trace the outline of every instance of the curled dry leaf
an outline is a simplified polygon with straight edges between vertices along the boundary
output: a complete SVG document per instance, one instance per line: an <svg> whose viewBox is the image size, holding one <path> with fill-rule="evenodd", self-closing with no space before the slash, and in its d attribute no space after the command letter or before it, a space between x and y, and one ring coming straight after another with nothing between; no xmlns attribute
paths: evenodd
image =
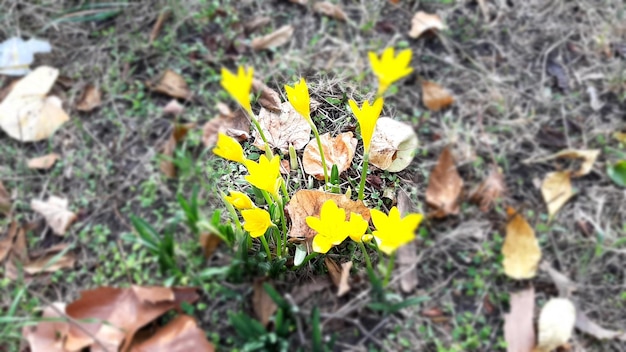
<svg viewBox="0 0 626 352"><path fill-rule="evenodd" d="M325 1L321 2L318 2L313 5L313 11L336 19L342 21L347 21L347 16L341 7L332 3Z"/></svg>
<svg viewBox="0 0 626 352"><path fill-rule="evenodd" d="M516 280L528 279L535 276L539 262L541 258L541 251L534 231L522 215L510 208L506 211L510 214L510 218L506 226L506 237L502 249L504 270L506 275Z"/></svg>
<svg viewBox="0 0 626 352"><path fill-rule="evenodd" d="M346 262L341 264L341 269L338 264L329 257L325 255L324 262L327 268L330 277L332 282L337 288L337 297L341 297L350 291L350 286L348 282L351 268L353 264L352 261Z"/></svg>
<svg viewBox="0 0 626 352"><path fill-rule="evenodd" d="M286 25L267 35L253 39L251 43L251 47L255 50L263 50L277 47L281 46L285 44L290 40L292 36L294 31L294 27L290 25Z"/></svg>
<svg viewBox="0 0 626 352"><path fill-rule="evenodd" d="M17 82L11 91L0 105L0 126L10 137L23 142L33 142L49 138L61 125L68 121L69 117L62 108L62 101L55 96L45 97L58 77L58 70L47 66L41 66Z"/></svg>
<svg viewBox="0 0 626 352"><path fill-rule="evenodd" d="M299 238L312 239L317 233L306 224L306 216L319 216L323 203L330 199L334 200L338 207L345 209L347 219L352 211L361 215L365 221L369 221L370 217L369 209L364 205L362 201L353 201L343 194L336 194L313 190L308 190L304 189L296 192L292 197L286 208L292 224L288 235L293 238Z"/></svg>
<svg viewBox="0 0 626 352"><path fill-rule="evenodd" d="M338 264L331 258L325 255L324 259L324 263L328 271L328 274L333 284L337 287L339 287L340 282L341 278L341 270Z"/></svg>
<svg viewBox="0 0 626 352"><path fill-rule="evenodd" d="M288 152L290 143L297 150L304 148L310 139L311 127L307 121L296 111L288 101L281 104L281 111L276 113L262 107L258 116L258 121L271 147L279 149L284 154ZM256 128L253 132L254 140L253 145L260 149L264 149L265 145Z"/></svg>
<svg viewBox="0 0 626 352"><path fill-rule="evenodd" d="M422 81L422 101L425 106L430 110L435 112L445 108L451 105L454 101L454 99L450 92L438 84L434 82L428 81Z"/></svg>
<svg viewBox="0 0 626 352"><path fill-rule="evenodd" d="M601 150L595 149L588 150L578 149L565 149L554 154L544 157L533 159L525 160L524 163L529 163L544 162L556 159L576 159L580 161L580 164L577 170L571 173L571 177L579 177L584 176L590 173L594 164L601 152Z"/></svg>
<svg viewBox="0 0 626 352"><path fill-rule="evenodd" d="M35 326L25 326L22 330L22 335L28 343L31 352L66 352L67 350L63 347L64 339L69 329L69 325L64 319L66 304L61 302L55 302L43 309L42 319Z"/></svg>
<svg viewBox="0 0 626 352"><path fill-rule="evenodd" d="M411 29L409 32L409 36L413 38L417 38L421 36L424 32L432 30L442 30L446 28L445 24L444 24L439 16L435 14L429 14L422 11L418 11L412 19L412 24Z"/></svg>
<svg viewBox="0 0 626 352"><path fill-rule="evenodd" d="M458 173L451 153L448 146L442 152L435 167L430 174L428 187L426 191L426 201L430 207L434 208L433 216L437 218L441 218L451 214L458 214L459 210L459 201L463 185L463 181Z"/></svg>
<svg viewBox="0 0 626 352"><path fill-rule="evenodd" d="M0 212L4 213L5 215L9 215L12 207L11 196L9 192L6 189L1 181L0 182Z"/></svg>
<svg viewBox="0 0 626 352"><path fill-rule="evenodd" d="M244 28L247 34L249 34L265 26L271 22L271 18L267 16L263 16L259 17L256 17L244 23Z"/></svg>
<svg viewBox="0 0 626 352"><path fill-rule="evenodd" d="M201 233L199 239L200 244L203 251L204 257L207 259L211 257L221 242L221 238L215 234L209 233Z"/></svg>
<svg viewBox="0 0 626 352"><path fill-rule="evenodd" d="M507 343L507 352L530 352L535 345L535 333L533 323L533 315L535 304L533 286L522 291L510 294L510 313L505 315L504 330L504 336Z"/></svg>
<svg viewBox="0 0 626 352"><path fill-rule="evenodd" d="M240 109L233 113L226 104L218 103L217 108L219 112L218 116L206 122L203 128L203 134L202 138L203 144L207 147L213 147L216 143L219 132L224 133L240 141L240 142L249 139L250 122L244 111Z"/></svg>
<svg viewBox="0 0 626 352"><path fill-rule="evenodd" d="M74 253L70 252L65 252L63 255L59 256L59 254L67 249L68 245L66 244L60 244L38 252L33 252L30 254L28 263L23 263L23 271L30 275L33 275L46 272L47 273L55 272L61 269L69 269L73 268L76 260Z"/></svg>
<svg viewBox="0 0 626 352"><path fill-rule="evenodd" d="M338 170L340 174L349 168L352 162L356 149L357 143L357 139L353 137L352 132L345 132L333 138L327 133L320 136L320 140L323 148L326 165L328 170L331 170L333 165L337 165ZM321 158L318 145L316 139L311 139L304 149L302 160L302 164L305 172L313 176L319 180L323 180L324 178Z"/></svg>
<svg viewBox="0 0 626 352"><path fill-rule="evenodd" d="M574 305L569 299L563 298L552 298L543 307L538 320L538 333L537 350L541 352L549 352L566 343L571 337L575 323L576 317L576 310Z"/></svg>
<svg viewBox="0 0 626 352"><path fill-rule="evenodd" d="M259 95L258 101L261 106L265 108L274 112L281 112L281 102L280 95L274 90L269 87L264 83L257 79L253 79L252 86L252 90L255 94Z"/></svg>
<svg viewBox="0 0 626 352"><path fill-rule="evenodd" d="M187 84L184 78L180 75L171 69L167 69L160 77L153 82L148 84L148 85L152 91L164 94L174 98L177 98L186 100L191 99L193 95L189 89Z"/></svg>
<svg viewBox="0 0 626 352"><path fill-rule="evenodd" d="M543 198L546 203L550 220L553 219L556 214L567 201L573 196L573 192L571 182L571 171L559 171L557 172L552 172L547 174L544 179L541 186L541 191Z"/></svg>
<svg viewBox="0 0 626 352"><path fill-rule="evenodd" d="M163 150L162 155L163 153L164 159L160 163L160 168L164 175L171 178L176 177L176 169L172 159L175 150L178 142L182 141L189 131L197 125L194 123L187 123L185 124L175 124L172 129L171 135L165 143L162 150Z"/></svg>
<svg viewBox="0 0 626 352"><path fill-rule="evenodd" d="M378 168L392 172L398 172L404 170L412 161L415 155L418 144L418 138L411 125L385 117L380 117L377 121L375 130L372 137L370 151L370 163Z"/></svg>
<svg viewBox="0 0 626 352"><path fill-rule="evenodd" d="M207 339L204 331L199 328L194 318L187 315L179 315L171 321L164 327L158 330L153 336L142 342L132 347L131 352L187 352L191 351L206 352L212 352L216 349Z"/></svg>
<svg viewBox="0 0 626 352"><path fill-rule="evenodd" d="M4 260L13 248L14 241L19 231L23 231L21 227L19 227L16 221L12 221L10 224L6 234L0 241L0 262Z"/></svg>
<svg viewBox="0 0 626 352"><path fill-rule="evenodd" d="M36 212L44 216L47 223L56 235L63 236L69 227L77 218L76 214L69 210L68 209L68 200L54 196L50 196L47 201L35 200L31 200L31 208Z"/></svg>
<svg viewBox="0 0 626 352"><path fill-rule="evenodd" d="M159 34L160 33L164 23L170 18L172 12L170 9L166 9L161 11L156 21L151 30L149 38L149 43L152 44L157 38Z"/></svg>
<svg viewBox="0 0 626 352"><path fill-rule="evenodd" d="M400 273L400 287L403 292L408 293L412 292L417 287L418 281L417 263L418 259L417 254L417 246L416 241L412 241L398 248L396 261L398 265L397 271ZM397 207L401 215L401 217L413 212L414 206L406 193L402 190L398 190L397 195Z"/></svg>
<svg viewBox="0 0 626 352"><path fill-rule="evenodd" d="M84 89L75 106L77 110L87 112L91 111L96 108L100 106L102 102L101 99L101 93L99 89L95 86L89 83Z"/></svg>
<svg viewBox="0 0 626 352"><path fill-rule="evenodd" d="M566 276L555 269L546 261L545 261L540 264L540 268L544 271L546 271L559 291L559 296L567 298L576 290L576 283L572 281Z"/></svg>
<svg viewBox="0 0 626 352"><path fill-rule="evenodd" d="M56 153L51 153L40 157L32 158L27 161L27 167L30 169L40 169L47 170L51 168L56 162L60 157L60 155Z"/></svg>
<svg viewBox="0 0 626 352"><path fill-rule="evenodd" d="M263 285L265 281L262 279L258 279L254 281L253 289L253 293L252 302L254 311L256 315L259 320L264 326L268 325L272 316L276 311L278 307L266 291Z"/></svg>
<svg viewBox="0 0 626 352"><path fill-rule="evenodd" d="M486 212L490 210L495 203L502 195L506 191L506 187L503 175L496 165L491 165L489 174L485 180L473 191L470 200L480 206L481 211Z"/></svg>

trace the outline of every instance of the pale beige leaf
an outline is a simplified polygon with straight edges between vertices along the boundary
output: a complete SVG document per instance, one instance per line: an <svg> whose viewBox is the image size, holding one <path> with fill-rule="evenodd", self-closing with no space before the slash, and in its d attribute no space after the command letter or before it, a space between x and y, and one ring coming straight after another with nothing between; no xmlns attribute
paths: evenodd
<svg viewBox="0 0 626 352"><path fill-rule="evenodd" d="M430 207L434 208L433 217L440 218L453 214L459 214L459 201L463 186L463 181L458 173L453 157L448 147L442 151L437 163L429 177L429 183L426 192L426 201Z"/></svg>
<svg viewBox="0 0 626 352"><path fill-rule="evenodd" d="M534 289L531 287L522 291L510 294L510 313L504 315L504 336L507 343L507 352L530 352L533 348L535 344L535 333L533 323L533 315L535 303L534 296Z"/></svg>
<svg viewBox="0 0 626 352"><path fill-rule="evenodd" d="M391 172L398 172L404 170L412 161L415 155L418 144L418 138L411 125L386 117L381 117L377 121L371 142L369 163L381 169Z"/></svg>
<svg viewBox="0 0 626 352"><path fill-rule="evenodd" d="M570 297L573 292L577 290L576 283L572 281L566 276L555 269L546 261L545 261L540 264L540 268L544 271L546 271L559 291L559 296L567 298Z"/></svg>
<svg viewBox="0 0 626 352"><path fill-rule="evenodd" d="M40 157L32 158L27 161L27 167L30 169L40 169L47 170L51 168L56 162L60 157L60 155L56 153L51 153Z"/></svg>
<svg viewBox="0 0 626 352"><path fill-rule="evenodd" d="M421 36L424 32L431 30L442 30L446 28L445 24L444 24L439 16L435 14L429 14L422 11L418 11L412 19L412 24L411 28L409 32L409 36L413 38L417 38Z"/></svg>
<svg viewBox="0 0 626 352"><path fill-rule="evenodd" d="M251 47L255 50L261 50L273 48L281 46L289 42L292 36L294 31L294 27L290 25L286 25L269 34L262 37L258 37L253 39L251 43Z"/></svg>
<svg viewBox="0 0 626 352"><path fill-rule="evenodd" d="M571 172L567 171L559 171L557 172L552 172L547 174L544 179L541 186L541 191L543 198L546 203L550 220L553 219L556 214L562 207L573 195L573 191L571 183Z"/></svg>
<svg viewBox="0 0 626 352"><path fill-rule="evenodd" d="M430 110L435 112L445 108L449 106L454 102L454 98L449 91L442 87L438 84L434 82L428 81L422 81L422 101L425 106Z"/></svg>
<svg viewBox="0 0 626 352"><path fill-rule="evenodd" d="M64 235L68 228L77 218L76 214L69 210L68 209L68 200L54 196L50 196L47 201L35 200L31 200L31 208L36 212L44 216L47 223L56 235Z"/></svg>
<svg viewBox="0 0 626 352"><path fill-rule="evenodd" d="M265 26L271 22L271 17L265 16L259 16L261 17L256 17L244 23L244 28L247 34L250 34L259 29Z"/></svg>
<svg viewBox="0 0 626 352"><path fill-rule="evenodd" d="M284 154L288 152L289 145L293 145L296 150L304 148L310 139L311 131L311 127L304 117L297 112L289 102L285 102L281 104L281 111L276 113L264 108L261 109L258 115L258 121L270 146L270 147L279 149ZM253 145L260 149L265 149L265 145L259 133L256 129L253 132L254 140Z"/></svg>
<svg viewBox="0 0 626 352"><path fill-rule="evenodd" d="M42 320L33 326L26 326L22 328L22 335L28 342L31 352L68 352L63 348L64 338L69 329L69 325L64 319L63 313L65 312L66 304L61 302L56 302L49 306L43 309L42 318L51 320Z"/></svg>
<svg viewBox="0 0 626 352"><path fill-rule="evenodd" d="M517 213L512 209L508 209L508 212L511 217L506 226L506 237L502 249L504 270L506 275L514 279L518 280L531 278L535 276L539 262L541 258L541 250L535 236L535 232L521 214Z"/></svg>
<svg viewBox="0 0 626 352"><path fill-rule="evenodd" d="M549 352L566 343L571 337L575 323L576 317L576 310L574 305L569 299L563 298L551 298L544 306L541 311L538 323L538 338L537 347L540 352Z"/></svg>
<svg viewBox="0 0 626 352"><path fill-rule="evenodd" d="M397 272L400 274L400 288L405 293L410 293L417 287L418 281L418 277L417 264L418 260L417 251L417 245L416 241L412 241L398 248L396 261L398 266ZM414 211L414 206L406 193L400 189L397 193L397 207L401 215L404 216Z"/></svg>
<svg viewBox="0 0 626 352"><path fill-rule="evenodd" d="M353 136L352 132L345 132L333 138L327 133L320 136L320 139L324 153L325 160L328 172L332 171L332 166L336 164L340 174L350 168L356 149L358 141ZM314 138L309 141L304 150L302 160L302 165L306 173L313 176L320 181L324 179L321 157L316 139Z"/></svg>
<svg viewBox="0 0 626 352"><path fill-rule="evenodd" d="M160 329L150 338L134 346L130 352L189 352L193 351L202 352L211 352L215 351L215 347L207 339L204 331L199 328L194 318L187 315L179 315L171 321L164 327Z"/></svg>
<svg viewBox="0 0 626 352"><path fill-rule="evenodd" d="M313 5L313 11L336 19L342 21L347 21L347 16L340 6L334 4L326 1L318 2Z"/></svg>
<svg viewBox="0 0 626 352"><path fill-rule="evenodd" d="M258 103L265 108L274 112L281 112L281 102L280 95L274 90L269 87L261 81L257 79L253 79L252 86L252 90L255 94L259 95Z"/></svg>
<svg viewBox="0 0 626 352"><path fill-rule="evenodd" d="M529 163L544 162L556 159L575 159L580 160L580 164L577 170L571 173L571 177L580 177L586 175L591 172L594 164L601 152L601 150L597 149L583 150L585 149L565 149L554 154L543 157L525 160L524 163Z"/></svg>
<svg viewBox="0 0 626 352"><path fill-rule="evenodd" d="M179 100L173 99L172 99L162 110L164 114L170 114L176 116L181 115L184 110L184 106L177 101Z"/></svg>
<svg viewBox="0 0 626 352"><path fill-rule="evenodd" d="M339 282L338 286L337 297L340 297L344 295L349 292L351 288L350 287L349 283L350 271L352 267L353 263L352 261L348 261L341 264L341 273Z"/></svg>
<svg viewBox="0 0 626 352"><path fill-rule="evenodd" d="M506 192L506 186L503 175L496 165L491 165L489 174L485 180L473 191L470 197L470 201L479 205L482 212L488 212L496 202L501 198L502 194Z"/></svg>
<svg viewBox="0 0 626 352"><path fill-rule="evenodd" d="M190 90L184 78L180 75L171 69L167 69L155 82L149 84L150 88L154 91L160 93L170 96L174 98L178 98L186 100L191 99L193 95Z"/></svg>
<svg viewBox="0 0 626 352"><path fill-rule="evenodd" d="M278 307L263 287L264 279L256 279L253 285L253 292L252 303L254 311L256 315L259 320L264 326L268 325L272 316L276 311Z"/></svg>
<svg viewBox="0 0 626 352"><path fill-rule="evenodd" d="M96 86L89 84L84 89L76 104L76 110L88 112L100 106L102 102L101 99L102 99L100 90Z"/></svg>
<svg viewBox="0 0 626 352"><path fill-rule="evenodd" d="M202 140L204 145L209 148L215 146L219 132L225 133L241 142L247 140L250 136L250 122L244 111L241 108L234 112L231 111L226 104L221 103L217 103L217 108L219 112L218 116L206 122L203 128L203 133Z"/></svg>
<svg viewBox="0 0 626 352"><path fill-rule="evenodd" d="M622 331L618 331L610 330L604 328L593 321L583 312L578 309L576 311L576 316L575 327L579 330L594 337L594 338L602 340L611 339L617 338L623 341L626 341L626 332Z"/></svg>
<svg viewBox="0 0 626 352"><path fill-rule="evenodd" d="M41 98L47 95L58 77L59 71L55 68L47 66L40 66L15 83L4 101L15 99L20 99L24 97L36 97Z"/></svg>

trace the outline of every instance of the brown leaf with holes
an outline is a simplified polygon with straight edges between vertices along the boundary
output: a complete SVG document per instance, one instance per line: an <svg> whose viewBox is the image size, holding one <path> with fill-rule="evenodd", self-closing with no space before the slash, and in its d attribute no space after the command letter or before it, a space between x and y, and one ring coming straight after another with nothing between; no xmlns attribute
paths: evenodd
<svg viewBox="0 0 626 352"><path fill-rule="evenodd" d="M428 31L435 30L442 30L446 28L445 24L444 24L439 16L435 14L429 14L422 11L418 11L413 17L411 23L412 25L408 35L412 38L418 38L424 33Z"/></svg>
<svg viewBox="0 0 626 352"><path fill-rule="evenodd" d="M252 301L253 309L257 317L262 324L267 327L273 314L275 313L278 307L263 287L264 279L256 279L253 285L253 294Z"/></svg>
<svg viewBox="0 0 626 352"><path fill-rule="evenodd" d="M179 315L162 328L157 331L153 336L132 347L131 352L187 352L191 351L206 352L211 352L215 351L215 347L207 339L204 331L199 328L194 318L187 315Z"/></svg>
<svg viewBox="0 0 626 352"><path fill-rule="evenodd" d="M74 253L67 250L68 244L60 244L40 251L32 252L29 257L29 261L27 263L23 263L23 268L24 272L30 275L33 275L41 273L50 273L55 272L61 269L69 269L73 268L76 260ZM63 255L59 256L59 254L65 251Z"/></svg>
<svg viewBox="0 0 626 352"><path fill-rule="evenodd" d="M521 214L517 213L511 208L506 210L510 217L506 227L506 236L502 248L504 273L515 280L529 279L535 277L538 265L541 258L541 250L535 236L535 232Z"/></svg>
<svg viewBox="0 0 626 352"><path fill-rule="evenodd" d="M437 218L442 218L448 215L459 214L459 206L460 198L463 186L463 181L458 173L453 157L448 146L441 153L437 163L430 174L428 187L426 191L426 201L428 205L435 209L431 215Z"/></svg>
<svg viewBox="0 0 626 352"><path fill-rule="evenodd" d="M93 110L98 107L102 104L102 99L100 90L95 86L89 83L84 89L82 93L78 99L75 105L76 109L80 111L88 112Z"/></svg>
<svg viewBox="0 0 626 352"><path fill-rule="evenodd" d="M210 233L201 233L199 239L200 245L203 250L204 258L209 259L218 247L221 242L222 242L220 237L214 234Z"/></svg>
<svg viewBox="0 0 626 352"><path fill-rule="evenodd" d="M262 107L258 115L258 121L271 148L279 149L285 155L288 151L289 145L293 145L296 150L303 149L310 140L311 131L311 127L304 117L297 112L289 102L281 103L281 112L273 112ZM254 140L253 145L262 150L265 150L265 145L259 133L256 129L253 132Z"/></svg>
<svg viewBox="0 0 626 352"><path fill-rule="evenodd" d="M269 87L264 83L257 79L253 79L252 85L252 89L253 93L259 95L258 102L261 106L273 112L281 112L281 102L280 95L274 90Z"/></svg>
<svg viewBox="0 0 626 352"><path fill-rule="evenodd" d="M40 157L32 158L27 161L27 167L30 169L36 169L47 170L51 168L56 162L60 157L60 155L56 153L51 153Z"/></svg>
<svg viewBox="0 0 626 352"><path fill-rule="evenodd" d="M535 334L533 322L533 315L535 304L535 299L534 288L531 287L522 291L510 294L510 313L504 315L504 337L507 344L507 352L530 352L535 345Z"/></svg>
<svg viewBox="0 0 626 352"><path fill-rule="evenodd" d="M61 198L54 196L50 196L47 201L37 200L31 200L31 208L36 212L44 216L47 223L56 235L64 235L69 227L77 218L76 214L68 209L69 204L67 199Z"/></svg>
<svg viewBox="0 0 626 352"><path fill-rule="evenodd" d="M191 99L193 96L184 78L173 70L167 69L161 76L152 83L148 83L148 87L153 91L167 95L171 97L187 100Z"/></svg>
<svg viewBox="0 0 626 352"><path fill-rule="evenodd" d="M330 199L334 200L338 207L345 209L347 220L352 211L361 215L365 221L369 221L370 217L370 211L362 201L352 201L346 195L330 193L314 190L308 190L304 189L298 191L293 195L286 208L292 224L288 235L293 238L300 238L311 239L315 236L316 231L310 228L306 223L306 216L319 216L323 203Z"/></svg>
<svg viewBox="0 0 626 352"><path fill-rule="evenodd" d="M357 143L357 139L353 137L352 132L344 132L333 138L329 133L321 135L320 139L324 153L325 160L328 172L332 171L332 166L336 164L340 174L350 168L356 149ZM319 180L324 180L324 173L318 145L316 139L312 138L304 149L302 160L302 165L306 173L313 176Z"/></svg>
<svg viewBox="0 0 626 352"><path fill-rule="evenodd" d="M10 194L6 189L1 181L0 182L0 212L4 213L5 215L9 215L12 207L11 195Z"/></svg>
<svg viewBox="0 0 626 352"><path fill-rule="evenodd" d="M318 2L313 5L313 11L326 16L334 18L341 21L347 21L348 17L347 16L340 6L334 4L326 1Z"/></svg>
<svg viewBox="0 0 626 352"><path fill-rule="evenodd" d="M172 178L176 177L176 168L173 162L173 158L174 154L177 144L183 140L190 130L194 128L197 125L194 123L188 123L184 124L175 124L172 129L171 135L165 143L162 150L163 158L160 163L160 169L166 177Z"/></svg>
<svg viewBox="0 0 626 352"><path fill-rule="evenodd" d="M35 325L26 326L22 328L22 335L28 343L31 352L68 352L64 347L64 339L69 329L69 325L64 319L66 304L61 302L55 302L43 309L42 319Z"/></svg>
<svg viewBox="0 0 626 352"><path fill-rule="evenodd" d="M417 260L418 262L417 249L417 245L416 241L412 241L397 249L397 258L396 260L398 265L397 272L400 276L400 288L405 293L410 293L417 287L418 281ZM405 216L409 213L413 212L414 206L406 193L402 190L398 190L397 195L397 208L402 216Z"/></svg>
<svg viewBox="0 0 626 352"><path fill-rule="evenodd" d="M251 43L251 47L256 51L274 48L281 46L287 43L291 40L294 31L294 27L290 25L286 25L267 35L260 37L254 38Z"/></svg>
<svg viewBox="0 0 626 352"><path fill-rule="evenodd" d="M244 111L241 108L234 112L233 113L225 103L217 103L217 108L219 112L218 116L217 116L205 123L203 130L202 142L208 149L214 146L217 140L218 133L221 132L226 134L236 139L241 142L246 140L249 138L250 126L250 122Z"/></svg>
<svg viewBox="0 0 626 352"><path fill-rule="evenodd" d="M551 221L559 210L562 208L573 195L573 191L571 183L571 171L558 171L546 174L541 186L541 192L548 209L549 219Z"/></svg>
<svg viewBox="0 0 626 352"><path fill-rule="evenodd" d="M430 110L436 112L449 106L454 102L454 98L449 91L444 88L438 84L434 82L428 81L422 81L422 101L424 105Z"/></svg>
<svg viewBox="0 0 626 352"><path fill-rule="evenodd" d="M503 174L496 165L491 165L489 174L485 180L473 191L470 197L470 201L479 205L481 211L486 212L490 210L496 202L506 191L506 186Z"/></svg>

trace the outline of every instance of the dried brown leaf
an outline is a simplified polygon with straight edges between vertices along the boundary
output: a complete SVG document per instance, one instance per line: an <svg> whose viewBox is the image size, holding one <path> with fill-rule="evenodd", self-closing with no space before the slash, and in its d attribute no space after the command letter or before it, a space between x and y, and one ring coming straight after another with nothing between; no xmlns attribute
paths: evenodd
<svg viewBox="0 0 626 352"><path fill-rule="evenodd" d="M334 4L326 1L318 2L313 5L313 11L318 13L324 15L334 18L341 21L347 21L347 16L340 6Z"/></svg>
<svg viewBox="0 0 626 352"><path fill-rule="evenodd" d="M221 132L226 134L240 141L246 140L249 138L250 122L244 111L240 109L235 112L231 111L228 106L222 103L218 103L217 107L220 114L204 124L203 129L203 134L202 138L203 144L207 147L213 147L217 140L218 133Z"/></svg>
<svg viewBox="0 0 626 352"><path fill-rule="evenodd" d="M6 234L0 241L0 262L4 260L12 249L14 244L14 241L18 233L21 229L16 221L12 221L10 224Z"/></svg>
<svg viewBox="0 0 626 352"><path fill-rule="evenodd" d="M56 153L51 153L40 157L32 158L27 161L27 167L30 169L38 169L47 170L51 168L56 162L60 157L60 155Z"/></svg>
<svg viewBox="0 0 626 352"><path fill-rule="evenodd" d="M25 326L22 330L22 335L28 342L31 352L68 352L63 346L64 338L69 329L69 324L63 320L64 316L60 313L65 313L66 304L61 302L55 302L50 306L43 308L42 320L33 326Z"/></svg>
<svg viewBox="0 0 626 352"><path fill-rule="evenodd" d="M187 352L191 351L204 352L213 352L215 348L207 339L204 332L197 325L196 321L192 317L185 315L179 315L164 327L160 329L150 338L134 346L130 352Z"/></svg>
<svg viewBox="0 0 626 352"><path fill-rule="evenodd" d="M271 22L271 18L267 16L259 16L261 17L256 17L244 23L244 28L247 34L253 33L255 31L265 26Z"/></svg>
<svg viewBox="0 0 626 352"><path fill-rule="evenodd" d="M158 36L164 23L169 19L171 14L171 10L167 9L166 9L162 11L161 11L151 31L149 38L149 44L152 44L156 39Z"/></svg>
<svg viewBox="0 0 626 352"><path fill-rule="evenodd" d="M491 165L489 174L485 180L473 191L470 197L470 201L479 205L482 212L488 212L496 202L501 198L502 194L506 192L506 186L503 175L496 165Z"/></svg>
<svg viewBox="0 0 626 352"><path fill-rule="evenodd" d="M200 244L203 251L204 256L206 259L210 258L217 248L221 242L221 238L215 234L207 233L202 233L199 238Z"/></svg>
<svg viewBox="0 0 626 352"><path fill-rule="evenodd" d="M531 278L535 276L539 262L541 258L541 251L533 229L523 217L522 215L510 208L506 211L510 214L510 218L506 226L506 237L502 249L504 270L506 275L514 279L518 280Z"/></svg>
<svg viewBox="0 0 626 352"><path fill-rule="evenodd" d="M290 144L297 150L304 148L310 139L311 127L304 117L297 112L289 102L285 102L281 104L281 111L276 113L262 107L258 116L258 121L270 146L278 149L283 153L287 153ZM253 145L262 150L265 149L265 145L259 133L256 129L253 132L254 140Z"/></svg>
<svg viewBox="0 0 626 352"><path fill-rule="evenodd" d="M442 87L438 84L434 82L428 81L422 81L422 101L425 106L430 110L435 112L445 108L449 106L454 102L454 98L449 91Z"/></svg>
<svg viewBox="0 0 626 352"><path fill-rule="evenodd" d="M5 215L9 215L12 207L11 195L10 194L6 189L1 181L0 182L0 212L4 213Z"/></svg>
<svg viewBox="0 0 626 352"><path fill-rule="evenodd" d="M430 207L435 209L432 215L437 218L441 218L453 214L458 214L459 210L459 202L463 185L463 181L458 173L451 153L448 146L442 152L435 167L430 174L428 187L426 191L426 201Z"/></svg>
<svg viewBox="0 0 626 352"><path fill-rule="evenodd" d="M510 304L511 312L505 315L504 330L504 336L507 343L507 352L530 352L533 348L535 344L535 333L533 323L533 315L535 304L535 300L534 289L531 287L522 291L510 294Z"/></svg>
<svg viewBox="0 0 626 352"><path fill-rule="evenodd" d="M571 171L558 171L546 174L541 186L541 192L548 209L549 219L553 219L556 214L562 207L573 195L573 191L571 183Z"/></svg>
<svg viewBox="0 0 626 352"><path fill-rule="evenodd" d="M259 320L264 326L268 325L272 316L276 311L278 307L263 287L264 279L258 279L254 281L253 289L253 293L252 302L254 311L256 315Z"/></svg>
<svg viewBox="0 0 626 352"><path fill-rule="evenodd" d="M80 111L88 112L100 106L102 103L101 91L95 86L89 83L84 89L82 93L75 104L75 108Z"/></svg>
<svg viewBox="0 0 626 352"><path fill-rule="evenodd" d="M352 132L345 132L333 138L327 133L320 136L320 139L324 153L327 170L331 170L333 165L337 165L338 170L340 174L350 168L356 149L357 143L357 139L353 137ZM304 149L302 160L302 165L306 173L311 175L320 180L324 180L324 173L318 145L316 139L311 139Z"/></svg>
<svg viewBox="0 0 626 352"><path fill-rule="evenodd" d="M340 280L338 286L337 297L340 297L344 295L350 291L349 279L350 275L350 271L352 267L353 263L352 261L348 261L341 264L341 273Z"/></svg>
<svg viewBox="0 0 626 352"><path fill-rule="evenodd" d="M411 28L409 32L409 36L413 38L417 38L421 36L424 32L432 30L442 30L446 28L444 24L439 16L435 14L429 14L422 11L418 11L412 19L412 24Z"/></svg>
<svg viewBox="0 0 626 352"><path fill-rule="evenodd" d="M402 275L400 278L400 288L405 293L410 293L417 287L418 281L417 263L418 259L417 254L417 244L414 240L398 248L396 261L398 265L398 272ZM406 192L400 189L397 193L397 207L401 215L404 216L413 211L414 207Z"/></svg>
<svg viewBox="0 0 626 352"><path fill-rule="evenodd" d="M60 244L38 252L31 253L28 263L23 263L23 271L32 276L39 273L50 273L55 272L61 269L69 269L73 268L76 260L74 253L70 252L67 252L61 256L58 256L61 252L66 250L68 244Z"/></svg>
<svg viewBox="0 0 626 352"><path fill-rule="evenodd" d="M184 110L184 106L177 101L179 100L173 99L163 108L163 113L166 114L170 114L176 116L181 115Z"/></svg>
<svg viewBox="0 0 626 352"><path fill-rule="evenodd" d="M255 94L259 95L258 102L261 106L273 112L281 112L281 102L280 95L274 90L269 87L264 83L257 79L253 79L252 86L252 90Z"/></svg>
<svg viewBox="0 0 626 352"><path fill-rule="evenodd" d="M324 263L328 271L329 276L334 286L339 287L341 278L341 270L339 266L334 260L327 256L325 256L324 259Z"/></svg>
<svg viewBox="0 0 626 352"><path fill-rule="evenodd" d="M411 125L385 117L381 117L377 121L375 130L372 137L370 151L370 163L378 168L392 172L398 172L403 170L413 161L418 144L418 139L416 134Z"/></svg>
<svg viewBox="0 0 626 352"><path fill-rule="evenodd" d="M50 196L47 201L35 200L31 200L31 208L36 212L44 216L47 223L56 235L64 235L69 227L77 218L76 214L68 209L68 200L54 196Z"/></svg>
<svg viewBox="0 0 626 352"><path fill-rule="evenodd" d="M552 298L543 307L538 320L538 329L537 349L542 352L549 352L567 343L573 332L576 318L576 310L574 305L568 298Z"/></svg>
<svg viewBox="0 0 626 352"><path fill-rule="evenodd" d="M167 69L155 82L149 84L149 86L153 91L167 95L171 97L176 98L187 100L192 98L193 95L190 90L184 78L180 75L171 69Z"/></svg>
<svg viewBox="0 0 626 352"><path fill-rule="evenodd" d="M166 176L172 178L176 177L176 168L172 160L177 144L184 139L188 132L197 125L194 123L188 123L184 124L175 124L172 129L171 135L165 143L162 150L163 158L160 163L160 169L164 174Z"/></svg>
<svg viewBox="0 0 626 352"><path fill-rule="evenodd" d="M253 39L251 43L251 47L255 50L263 50L278 47L283 45L289 42L292 36L294 31L294 27L290 25L286 25L269 34L262 37L258 37Z"/></svg>

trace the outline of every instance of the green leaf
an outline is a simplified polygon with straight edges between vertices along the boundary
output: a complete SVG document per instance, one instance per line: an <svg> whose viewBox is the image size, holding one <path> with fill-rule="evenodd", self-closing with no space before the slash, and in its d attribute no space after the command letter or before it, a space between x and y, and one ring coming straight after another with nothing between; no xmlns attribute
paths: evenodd
<svg viewBox="0 0 626 352"><path fill-rule="evenodd" d="M607 174L612 181L618 185L622 187L626 187L626 160L622 160L612 165L609 165L607 169Z"/></svg>
<svg viewBox="0 0 626 352"><path fill-rule="evenodd" d="M322 340L322 336L320 320L320 315L318 306L313 308L312 315L312 352L324 352L324 346Z"/></svg>
<svg viewBox="0 0 626 352"><path fill-rule="evenodd" d="M279 292L274 289L269 283L263 283L263 287L270 297L279 307L285 311L291 311L291 306L288 301L287 301L281 296Z"/></svg>

